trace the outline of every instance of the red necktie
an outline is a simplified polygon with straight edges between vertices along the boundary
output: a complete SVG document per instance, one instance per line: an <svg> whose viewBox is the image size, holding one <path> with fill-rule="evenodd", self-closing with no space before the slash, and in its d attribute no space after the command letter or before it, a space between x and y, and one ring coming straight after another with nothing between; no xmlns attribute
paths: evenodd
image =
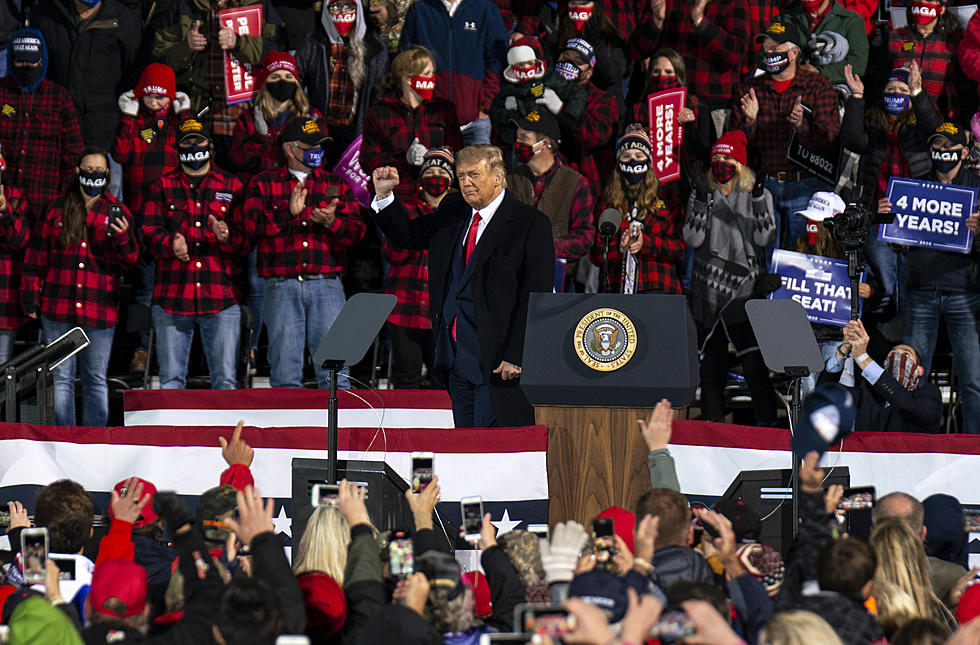
<svg viewBox="0 0 980 645"><path fill-rule="evenodd" d="M477 234L481 218L479 213L475 212L468 230L464 250L464 264L467 263L475 248L477 241ZM454 341L457 339L456 332L457 325L455 317L451 329L451 335Z"/></svg>

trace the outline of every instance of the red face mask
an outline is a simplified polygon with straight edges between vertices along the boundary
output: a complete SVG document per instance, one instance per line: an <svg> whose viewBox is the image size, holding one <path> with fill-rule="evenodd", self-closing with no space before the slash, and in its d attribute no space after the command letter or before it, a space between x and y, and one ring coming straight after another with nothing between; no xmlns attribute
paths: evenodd
<svg viewBox="0 0 980 645"><path fill-rule="evenodd" d="M918 25L924 25L928 24L934 20L940 15L941 5L933 3L921 2L913 2L911 6L912 21Z"/></svg>
<svg viewBox="0 0 980 645"><path fill-rule="evenodd" d="M581 30L585 24L589 21L593 12L593 7L581 7L577 8L569 8L568 14L575 26L577 30Z"/></svg>
<svg viewBox="0 0 980 645"><path fill-rule="evenodd" d="M538 68L537 64L529 64L531 65L516 66L512 66L512 70L514 75L519 81L526 82L534 79Z"/></svg>
<svg viewBox="0 0 980 645"><path fill-rule="evenodd" d="M421 98L426 101L431 100L434 94L435 84L435 75L425 76L422 75L412 76L410 80L412 89Z"/></svg>
<svg viewBox="0 0 980 645"><path fill-rule="evenodd" d="M676 75L666 75L663 74L651 77L651 89L656 92L680 87L680 82Z"/></svg>
<svg viewBox="0 0 980 645"><path fill-rule="evenodd" d="M815 13L820 7L823 4L824 0L801 0L802 5L804 6L805 10L811 13Z"/></svg>
<svg viewBox="0 0 980 645"><path fill-rule="evenodd" d="M731 180L736 174L737 168L734 164L724 161L719 160L711 161L710 168L712 173L716 181L722 184L724 184Z"/></svg>
<svg viewBox="0 0 980 645"><path fill-rule="evenodd" d="M441 176L426 176L421 179L420 184L423 190L430 195L434 197L438 197L447 191L450 185L450 181L449 178Z"/></svg>
<svg viewBox="0 0 980 645"><path fill-rule="evenodd" d="M342 37L346 37L353 28L356 20L356 11L350 11L339 13L330 12L330 18L334 26Z"/></svg>
<svg viewBox="0 0 980 645"><path fill-rule="evenodd" d="M807 239L808 243L811 247L816 245L818 237L819 229L819 223L808 219L806 228L807 234Z"/></svg>
<svg viewBox="0 0 980 645"><path fill-rule="evenodd" d="M523 142L517 141L514 145L515 156L520 163L526 163L532 159L535 153L534 146Z"/></svg>

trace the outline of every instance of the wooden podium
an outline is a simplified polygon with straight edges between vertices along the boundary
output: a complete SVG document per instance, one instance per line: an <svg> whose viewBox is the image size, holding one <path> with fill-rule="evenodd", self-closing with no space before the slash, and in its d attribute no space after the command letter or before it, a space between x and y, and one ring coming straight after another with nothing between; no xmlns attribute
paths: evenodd
<svg viewBox="0 0 980 645"><path fill-rule="evenodd" d="M587 526L589 521L608 506L618 506L631 511L639 496L650 488L647 460L648 451L637 421L648 417L652 409L557 406L535 406L536 424L548 426L547 468L549 492L549 525L572 519Z"/></svg>
<svg viewBox="0 0 980 645"><path fill-rule="evenodd" d="M605 508L615 505L631 511L640 494L650 489L646 446L636 420L648 418L652 406L665 397L676 407L688 406L698 385L697 336L684 296L659 294L618 295L532 293L530 297L520 386L535 410L536 423L548 427L547 467L549 494L549 524L570 519L586 524Z"/></svg>

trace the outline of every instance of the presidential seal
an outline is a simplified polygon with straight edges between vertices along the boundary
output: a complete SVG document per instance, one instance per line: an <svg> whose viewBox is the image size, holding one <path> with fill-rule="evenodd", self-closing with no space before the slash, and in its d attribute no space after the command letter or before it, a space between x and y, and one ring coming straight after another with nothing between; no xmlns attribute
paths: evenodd
<svg viewBox="0 0 980 645"><path fill-rule="evenodd" d="M635 325L626 315L616 309L600 308L587 313L580 321L576 327L573 337L574 348L577 355L584 364L597 371L614 371L626 365L632 357L636 349L637 341Z"/></svg>

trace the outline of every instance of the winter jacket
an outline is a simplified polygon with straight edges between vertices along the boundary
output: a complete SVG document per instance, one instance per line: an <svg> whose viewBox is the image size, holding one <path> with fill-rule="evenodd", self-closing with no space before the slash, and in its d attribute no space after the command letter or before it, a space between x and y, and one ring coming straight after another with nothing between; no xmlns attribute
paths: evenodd
<svg viewBox="0 0 980 645"><path fill-rule="evenodd" d="M885 159L889 133L881 122L867 117L867 105L865 99L852 97L847 98L841 127L840 140L843 146L860 155L858 187L863 188L863 201L869 208L877 205L879 173ZM924 90L910 100L914 114L899 126L899 146L908 165L911 177L922 178L931 172L932 166L927 139L941 123L943 119Z"/></svg>
<svg viewBox="0 0 980 645"><path fill-rule="evenodd" d="M255 174L287 165L279 135L282 128L294 115L288 110L280 115L276 122L268 123L257 106L250 105L250 109L243 111L240 115L234 129L230 151L230 156L238 177L246 185ZM322 115L315 108L308 116L318 121L323 126Z"/></svg>
<svg viewBox="0 0 980 645"><path fill-rule="evenodd" d="M774 20L782 23L794 25L807 40L825 32L834 32L844 37L848 44L848 51L842 60L823 65L815 65L833 85L844 85L844 66L851 65L856 75L863 76L867 68L869 57L869 44L863 18L853 11L846 9L838 2L834 0L833 4L811 34L806 11L801 4L795 3L780 13Z"/></svg>
<svg viewBox="0 0 980 645"><path fill-rule="evenodd" d="M648 452L647 462L652 488L666 488L680 492L680 487L676 472L675 462L668 449L664 448Z"/></svg>
<svg viewBox="0 0 980 645"><path fill-rule="evenodd" d="M366 636L367 632L378 627L379 616L385 608L386 601L381 562L373 535L373 530L370 524L359 524L351 528L351 539L348 548L343 587L347 605L347 615L339 637L340 642L344 645L358 645L369 641ZM413 611L407 610L420 619Z"/></svg>
<svg viewBox="0 0 980 645"><path fill-rule="evenodd" d="M712 584L714 580L714 575L703 556L692 548L685 546L674 545L661 548L655 551L652 562L654 569L651 578L655 585L663 590L667 590L676 582L683 580Z"/></svg>
<svg viewBox="0 0 980 645"><path fill-rule="evenodd" d="M282 633L300 634L304 632L306 619L305 604L297 579L293 574L284 552L281 539L272 532L268 531L254 537L249 545L252 556L252 577L266 583L272 591L278 602L279 610L279 617L282 627Z"/></svg>
<svg viewBox="0 0 980 645"><path fill-rule="evenodd" d="M465 124L477 119L480 111L486 112L500 87L499 74L505 66L505 54L507 50L507 36L499 10L490 0L462 0L451 17L441 0L416 0L406 16L399 45L401 51L412 45L422 45L434 53L436 61L436 96L452 101L456 106L460 122Z"/></svg>
<svg viewBox="0 0 980 645"><path fill-rule="evenodd" d="M629 71L629 65L626 42L627 35L617 28L617 35L609 36L601 30L594 15L582 28L568 37L581 37L593 46L596 61L591 82L601 89L617 94L622 93L622 81ZM567 11L567 4L563 1L557 8L558 13L551 12L551 23L545 22L548 18L546 14L550 8L547 2L542 2L542 32L538 36L546 59L550 64L556 61L566 43L561 39L560 18L561 13ZM611 16L611 5L616 5L620 14L624 3L618 0L604 3L607 16Z"/></svg>
<svg viewBox="0 0 980 645"><path fill-rule="evenodd" d="M583 89L586 93L586 105L582 119L575 120L564 111L558 115L559 125L563 134L560 150L570 166L584 176L597 192L608 176L608 169L612 167L614 155L613 144L619 129L621 114L625 112L620 94L601 90L590 81Z"/></svg>
<svg viewBox="0 0 980 645"><path fill-rule="evenodd" d="M484 550L481 557L481 564L485 573L490 590L493 613L487 621L487 625L502 632L511 632L514 627L514 608L525 600L525 591L521 580L503 549L496 545Z"/></svg>
<svg viewBox="0 0 980 645"><path fill-rule="evenodd" d="M382 603L382 607L374 620L364 629L362 638L356 641L357 645L390 645L394 643L401 645L444 645L443 639L435 630L431 623L413 610L403 605ZM350 613L348 613L348 623L350 620Z"/></svg>
<svg viewBox="0 0 980 645"><path fill-rule="evenodd" d="M565 79L553 71L545 75L541 81L521 82L512 81L505 70L504 80L498 93L493 99L488 113L494 127L494 142L505 149L512 147L516 139L516 126L511 120L521 120L534 109L547 109L536 103L537 99L544 91L533 89L541 85L547 89L552 89L564 103L559 115L565 115L573 123L577 123L582 119L586 105L587 94L576 84ZM516 101L516 109L506 108L507 99L512 97ZM563 130L562 139L568 137Z"/></svg>
<svg viewBox="0 0 980 645"><path fill-rule="evenodd" d="M79 27L75 25L78 17L74 4L58 0L46 0L32 12L35 27L43 33L48 49L48 64L47 77L67 88L77 110L85 145L110 149L120 117L117 102L118 96L135 84L138 73L133 64L140 43L142 31L139 17L117 0L103 0L97 13Z"/></svg>

